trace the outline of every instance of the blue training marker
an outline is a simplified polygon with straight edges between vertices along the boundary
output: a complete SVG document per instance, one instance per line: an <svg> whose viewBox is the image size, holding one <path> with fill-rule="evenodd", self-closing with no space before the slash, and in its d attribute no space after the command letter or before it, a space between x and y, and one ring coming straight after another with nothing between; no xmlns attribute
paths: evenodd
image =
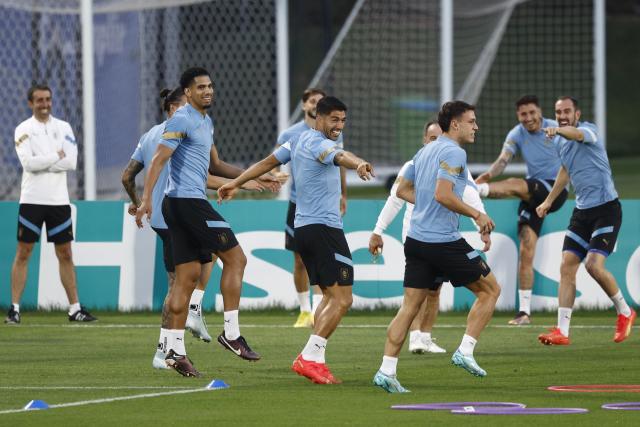
<svg viewBox="0 0 640 427"><path fill-rule="evenodd" d="M50 407L49 406L45 401L41 400L32 400L22 409L29 410L36 410L47 409Z"/></svg>
<svg viewBox="0 0 640 427"><path fill-rule="evenodd" d="M215 379L205 387L208 388L206 389L213 390L229 388L231 386L230 385L219 379Z"/></svg>

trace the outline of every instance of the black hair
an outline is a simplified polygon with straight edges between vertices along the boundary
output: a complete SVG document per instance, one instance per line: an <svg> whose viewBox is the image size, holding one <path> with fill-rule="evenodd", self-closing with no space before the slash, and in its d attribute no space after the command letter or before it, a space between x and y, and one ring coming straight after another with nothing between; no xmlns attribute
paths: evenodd
<svg viewBox="0 0 640 427"><path fill-rule="evenodd" d="M311 96L318 94L322 95L323 97L327 95L326 94L323 90L316 88L307 88L303 93L302 98L301 98L303 103L307 101Z"/></svg>
<svg viewBox="0 0 640 427"><path fill-rule="evenodd" d="M558 97L557 101L569 100L572 101L573 105L575 110L578 110L578 101L575 97L566 95L565 95Z"/></svg>
<svg viewBox="0 0 640 427"><path fill-rule="evenodd" d="M179 104L180 100L184 95L184 91L183 91L182 87L177 87L172 90L167 88L163 89L160 93L160 97L162 101L162 110L168 113L170 109L171 104Z"/></svg>
<svg viewBox="0 0 640 427"><path fill-rule="evenodd" d="M458 101L450 101L443 104L438 114L438 122L443 132L449 132L450 126L452 120L460 117L461 115L470 110L474 112L476 107L463 101L456 100Z"/></svg>
<svg viewBox="0 0 640 427"><path fill-rule="evenodd" d="M316 109L316 113L319 115L328 115L335 111L347 111L347 106L341 101L335 97L331 96L324 96L318 103Z"/></svg>
<svg viewBox="0 0 640 427"><path fill-rule="evenodd" d="M540 107L539 99L536 95L532 95L528 94L529 95L524 95L519 98L515 103L516 109L523 105L530 104L534 104L538 107Z"/></svg>
<svg viewBox="0 0 640 427"><path fill-rule="evenodd" d="M47 91L51 94L52 94L52 90L50 88L47 84L39 83L34 83L29 89L27 94L28 98L28 101L33 101L33 95L35 91Z"/></svg>
<svg viewBox="0 0 640 427"><path fill-rule="evenodd" d="M205 68L199 67L191 67L183 72L180 78L180 86L183 90L187 88L192 84L196 77L203 76L210 76L210 74Z"/></svg>

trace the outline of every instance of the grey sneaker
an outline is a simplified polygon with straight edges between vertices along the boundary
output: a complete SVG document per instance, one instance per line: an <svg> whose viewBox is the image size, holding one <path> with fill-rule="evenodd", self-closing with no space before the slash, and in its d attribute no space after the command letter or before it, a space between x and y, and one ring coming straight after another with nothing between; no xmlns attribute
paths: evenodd
<svg viewBox="0 0 640 427"><path fill-rule="evenodd" d="M474 376L483 377L487 376L487 372L478 365L473 356L464 356L460 350L456 350L451 359L451 363L466 370Z"/></svg>
<svg viewBox="0 0 640 427"><path fill-rule="evenodd" d="M386 391L390 393L409 393L410 391L402 386L398 381L396 376L389 376L385 374L379 371L374 375L373 384L382 388Z"/></svg>
<svg viewBox="0 0 640 427"><path fill-rule="evenodd" d="M186 329L190 330L193 336L206 342L211 342L212 338L208 332L205 320L203 315L201 311L201 307L195 304L191 304L189 308L188 315L186 322Z"/></svg>

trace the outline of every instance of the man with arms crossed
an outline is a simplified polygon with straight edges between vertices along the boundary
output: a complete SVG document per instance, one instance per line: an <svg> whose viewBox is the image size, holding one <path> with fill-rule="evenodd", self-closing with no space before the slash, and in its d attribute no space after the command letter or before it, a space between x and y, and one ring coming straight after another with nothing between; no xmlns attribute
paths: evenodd
<svg viewBox="0 0 640 427"><path fill-rule="evenodd" d="M425 146L414 156L414 164L408 168L398 190L398 196L415 206L405 244L405 256L406 260L403 303L396 316L389 325L381 367L374 377L373 383L391 393L408 392L400 383L396 376L398 357L410 325L427 295L428 289L437 290L444 281L450 281L453 286L465 286L477 296L468 316L467 327L460 346L452 356L452 363L477 376L483 377L487 373L474 361L473 352L480 334L491 319L500 292L500 288L493 274L477 252L461 236L458 230L459 214L473 218L484 236L494 229L494 223L488 216L461 201L468 177L466 162L466 154L460 145L474 142L477 125L473 106L461 101L445 102L438 115L438 121L443 133L436 141Z"/></svg>
<svg viewBox="0 0 640 427"><path fill-rule="evenodd" d="M187 69L180 78L180 84L187 98L187 104L181 108L167 121L161 141L150 165L141 205L137 210L136 219L138 226L142 226L142 216L152 214L152 193L163 168L170 158L169 179L162 207L163 216L168 225L173 251L176 274L175 283L168 295L167 320L162 322L168 326L166 364L185 376L201 376L187 357L184 342L184 331L190 298L201 276L200 256L203 251L214 253L221 259L223 266L220 287L224 303L224 329L217 339L219 343L240 357L249 360L260 360L260 355L252 351L244 338L240 335L238 311L243 275L246 264L246 258L227 222L212 208L206 197L206 184L209 170L218 175L235 178L243 171L220 160L213 139L213 122L206 112L213 102L213 84L207 70L196 67ZM265 177L260 179L277 184L277 180Z"/></svg>
<svg viewBox="0 0 640 427"><path fill-rule="evenodd" d="M552 190L547 197L536 209L539 216L544 217L550 210L554 202L570 181L575 191L576 205L573 211L563 245L560 282L558 294L558 325L548 333L539 335L538 340L544 345L570 345L569 328L576 291L576 273L583 259L587 271L612 301L618 313L614 342L622 342L630 335L637 313L627 305L614 277L605 267L605 261L614 249L622 219L622 210L613 181L606 151L598 130L592 123L579 121L581 114L576 98L562 96L555 103L556 120L560 126L543 129L547 136L552 139L562 163Z"/></svg>
<svg viewBox="0 0 640 427"><path fill-rule="evenodd" d="M480 175L476 180L481 197L494 198L517 197L521 199L518 209L518 234L520 242L518 271L519 287L519 310L515 317L508 322L512 325L525 325L531 323L531 302L534 279L533 261L537 242L543 221L535 212L536 206L544 200L551 189L560 166L560 160L551 142L545 135L542 129L557 126L557 122L542 117L538 97L534 95L525 95L516 101L516 113L519 123L507 135L501 154L488 171ZM514 178L488 183L490 179L499 176L504 170L509 162L520 151L527 167L526 179ZM567 198L568 191L564 188L549 211L554 212L561 208Z"/></svg>
<svg viewBox="0 0 640 427"><path fill-rule="evenodd" d="M73 239L71 211L67 185L67 170L76 170L77 154L77 144L70 124L51 116L52 92L48 85L36 85L31 87L28 92L28 104L33 113L32 117L19 124L15 131L15 147L23 169L17 233L18 244L11 272L12 305L4 322L8 324L19 324L21 320L19 303L25 287L28 263L35 243L39 240L43 223L47 224L47 241L54 243L55 253L59 263L59 275L69 301L68 321L88 322L98 320L81 307L78 297L75 269L72 257L71 243Z"/></svg>
<svg viewBox="0 0 640 427"><path fill-rule="evenodd" d="M294 177L297 187L297 199L295 221L295 239L297 248L309 274L310 284L321 286L323 298L315 314L314 331L303 350L293 362L292 370L318 384L337 384L342 382L334 377L325 361L325 351L328 339L335 330L352 303L353 265L349 248L344 235L340 207L340 166L356 170L361 179L368 180L374 174L371 164L340 148L337 142L345 125L347 107L337 98L329 96L321 99L317 105L316 128L303 133L292 151L286 143L271 155L251 167L242 176L218 189L219 201L230 199L242 183L291 160Z"/></svg>

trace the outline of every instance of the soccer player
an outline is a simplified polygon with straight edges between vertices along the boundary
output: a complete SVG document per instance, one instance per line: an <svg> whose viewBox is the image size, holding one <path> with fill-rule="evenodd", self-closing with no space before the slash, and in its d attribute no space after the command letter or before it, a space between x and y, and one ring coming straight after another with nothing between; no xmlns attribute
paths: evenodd
<svg viewBox="0 0 640 427"><path fill-rule="evenodd" d="M487 215L461 201L468 178L466 154L461 145L474 143L477 126L474 107L460 100L444 103L438 115L438 121L443 133L435 142L425 145L414 157L414 164L408 167L397 193L400 198L415 205L405 244L405 259L404 296L402 305L388 328L382 364L372 382L390 393L409 392L400 383L396 376L398 357L410 325L427 295L427 289L436 290L448 279L454 287L465 286L476 295L476 299L468 315L466 331L459 347L452 357L452 363L477 376L483 377L487 373L475 361L473 351L480 334L491 319L500 292L500 288L493 274L477 252L462 238L458 230L459 214L473 218L486 244L488 234L494 229L494 223Z"/></svg>
<svg viewBox="0 0 640 427"><path fill-rule="evenodd" d="M162 137L166 121L153 127L141 137L129 163L122 175L122 183L131 200L128 211L133 217L140 203L135 186L135 178L146 166L151 164L152 158ZM160 174L152 195L152 212L150 224L152 228L162 240L164 265L168 275L168 290L172 288L175 278L175 265L173 259L172 247L168 229L161 212L161 207L168 178L168 164L166 164ZM197 285L191 296L186 324L186 329L190 330L195 337L207 342L211 341L202 312L202 300L216 257L205 251L201 253L200 260L202 267L201 275ZM187 101L182 88L178 87L172 90L164 89L160 94L163 110L170 119L177 109L185 105ZM152 366L158 369L169 369L165 362L166 355L167 325L163 323L156 352L153 359ZM217 188L228 180L224 178L209 175L207 179L207 187L212 188ZM252 189L260 190L262 187L253 180L246 184ZM163 322L166 322L167 302L166 298L163 307Z"/></svg>
<svg viewBox="0 0 640 427"><path fill-rule="evenodd" d="M637 313L628 306L619 289L615 277L605 268L605 261L615 246L622 219L622 210L614 184L606 151L597 127L591 123L579 121L581 114L576 98L562 96L555 102L555 114L559 127L552 126L544 129L557 151L562 163L554 185L548 196L536 209L539 216L544 217L551 209L555 200L570 181L575 191L576 202L564 240L563 247L558 296L559 303L557 327L537 338L545 345L570 345L569 329L576 290L576 273L583 259L587 271L612 301L618 313L614 342L622 342L630 335Z"/></svg>
<svg viewBox="0 0 640 427"><path fill-rule="evenodd" d="M481 196L492 198L516 197L521 199L518 210L519 262L518 267L519 289L519 312L508 322L512 325L525 325L531 322L531 302L534 279L533 261L537 242L543 221L535 212L535 208L548 196L560 166L560 160L556 151L542 129L557 126L555 121L543 118L537 96L533 95L525 95L516 101L516 113L519 124L508 133L500 155L487 172L480 175L476 180ZM511 160L520 151L527 167L527 179L511 178L496 182L488 183L489 180L500 175ZM564 187L549 211L554 212L561 208L567 198L568 192Z"/></svg>
<svg viewBox="0 0 640 427"><path fill-rule="evenodd" d="M80 305L77 288L75 269L72 257L71 242L73 238L71 211L67 185L67 170L76 170L77 156L77 145L71 126L66 122L51 116L52 100L52 90L45 84L35 84L28 91L28 105L34 116L20 123L15 130L15 148L23 169L17 233L18 244L11 272L12 304L4 322L8 324L19 324L21 320L19 303L25 287L28 263L35 243L39 240L43 223L46 224L47 240L54 243L55 253L59 263L59 275L69 301L68 321L89 322L98 320Z"/></svg>
<svg viewBox="0 0 640 427"><path fill-rule="evenodd" d="M217 150L213 142L213 123L207 112L213 101L214 89L209 73L206 69L195 67L185 70L180 79L180 85L187 98L187 104L178 110L166 123L161 141L151 162L141 203L136 213L136 222L141 228L143 215L152 215L152 194L164 165L170 160L169 178L162 206L163 216L168 226L172 245L176 274L174 286L169 291L166 316L167 334L167 349L166 364L185 376L201 376L187 356L184 341L184 332L190 298L202 274L200 258L202 252L216 253L223 265L220 287L224 302L224 330L218 337L218 342L239 357L249 360L259 360L261 356L252 350L240 333L238 318L238 310L244 269L246 264L246 257L228 223L211 206L206 197L206 184L209 170L220 176L234 178L240 174L241 170L219 159ZM277 179L270 177L261 177L262 181L276 190L279 186Z"/></svg>
<svg viewBox="0 0 640 427"><path fill-rule="evenodd" d="M285 231L285 248L294 253L294 262L293 277L300 307L300 313L294 325L296 328L313 326L313 315L322 298L322 294L318 287L314 287L313 307L310 303L308 274L300 256L296 249L294 234L294 221L296 205L296 189L295 180L291 179L291 184ZM287 143L292 147L296 144L302 133L315 127L316 117L316 107L319 100L326 95L321 89L309 88L302 94L302 109L304 113L304 118L281 133L277 142L277 148ZM342 215L346 210L346 186L343 167L341 169L341 187L342 191L340 203ZM342 134L338 141L342 145Z"/></svg>
<svg viewBox="0 0 640 427"><path fill-rule="evenodd" d="M294 225L296 247L309 274L310 283L321 287L323 294L322 301L315 314L314 331L303 350L294 361L292 370L318 384L337 384L341 381L334 377L325 362L325 351L328 339L335 330L352 303L353 265L349 248L344 235L340 207L340 166L356 170L361 179L367 180L374 176L371 164L340 148L337 142L345 126L347 106L335 97L326 96L317 103L316 127L303 133L293 148L286 142L272 154L249 168L243 175L218 189L219 202L233 197L239 185L248 180L289 161L293 162L292 168L297 188L297 199Z"/></svg>
<svg viewBox="0 0 640 427"><path fill-rule="evenodd" d="M431 335L432 329L438 315L439 305L440 288L434 290L428 289L425 301L410 325L409 351L413 353L446 353L445 349L437 345ZM407 168L414 163L408 160L399 171L397 179L383 208L379 215L376 225L369 242L369 250L372 255L376 256L382 253L384 243L381 236L406 202L397 196L397 189ZM468 172L468 181L463 194L463 201L481 212L486 213L472 177ZM441 135L442 131L437 121L433 120L426 123L423 130L423 145L433 142ZM403 219L402 241L405 242L414 205L408 202ZM491 244L487 234L486 239ZM486 246L485 251L490 248Z"/></svg>

